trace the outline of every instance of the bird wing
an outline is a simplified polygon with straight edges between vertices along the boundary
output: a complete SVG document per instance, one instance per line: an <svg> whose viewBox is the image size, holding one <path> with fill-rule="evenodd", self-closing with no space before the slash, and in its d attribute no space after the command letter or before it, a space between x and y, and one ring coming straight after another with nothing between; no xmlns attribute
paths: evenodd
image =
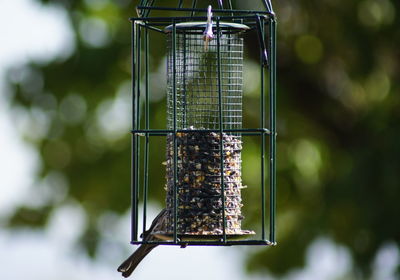
<svg viewBox="0 0 400 280"><path fill-rule="evenodd" d="M148 230L144 231L142 234L143 239L147 241L148 239L154 231L159 229L162 224L165 223L164 221L160 223L160 221L165 219L167 214L167 210L164 208L155 218L152 223Z"/></svg>

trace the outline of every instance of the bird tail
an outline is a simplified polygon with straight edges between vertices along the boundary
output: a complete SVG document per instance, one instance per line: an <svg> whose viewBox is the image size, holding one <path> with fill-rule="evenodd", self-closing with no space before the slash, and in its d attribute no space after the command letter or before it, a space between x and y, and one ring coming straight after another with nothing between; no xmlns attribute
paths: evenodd
<svg viewBox="0 0 400 280"><path fill-rule="evenodd" d="M143 259L146 255L150 253L152 249L153 249L158 245L156 244L143 244L129 257L119 266L117 270L122 273L122 276L126 278L130 276L135 269Z"/></svg>

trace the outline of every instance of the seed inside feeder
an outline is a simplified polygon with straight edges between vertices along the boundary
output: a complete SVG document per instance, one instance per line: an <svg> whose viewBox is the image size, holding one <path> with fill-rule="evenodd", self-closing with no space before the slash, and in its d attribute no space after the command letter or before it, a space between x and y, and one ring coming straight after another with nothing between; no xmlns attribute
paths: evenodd
<svg viewBox="0 0 400 280"><path fill-rule="evenodd" d="M220 134L212 132L200 132L196 130L176 134L177 151L177 233L185 235L223 235L223 206L221 174ZM223 133L222 137L223 145L223 176L225 203L225 218L226 222L225 233L229 235L236 235L253 234L255 232L241 229L241 222L243 218L241 211L242 204L241 195L242 184L241 175L241 154L242 144L240 137ZM172 234L174 225L174 163L174 156L173 135L168 135L167 140L167 172L166 176L167 182L166 186L167 194L166 203L169 216L167 233Z"/></svg>

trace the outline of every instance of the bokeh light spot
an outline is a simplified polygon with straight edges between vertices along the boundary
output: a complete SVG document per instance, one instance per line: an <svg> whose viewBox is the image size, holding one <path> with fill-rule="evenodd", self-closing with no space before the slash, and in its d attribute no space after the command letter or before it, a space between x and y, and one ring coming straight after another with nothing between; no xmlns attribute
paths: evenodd
<svg viewBox="0 0 400 280"><path fill-rule="evenodd" d="M358 9L358 18L361 23L366 26L373 27L377 27L383 24L391 24L395 17L395 10L390 0L366 0L359 3Z"/></svg>
<svg viewBox="0 0 400 280"><path fill-rule="evenodd" d="M322 58L323 52L323 47L322 43L318 37L311 35L303 35L298 38L295 43L295 50L298 57L301 61L308 64L312 64L316 63Z"/></svg>
<svg viewBox="0 0 400 280"><path fill-rule="evenodd" d="M316 144L307 139L303 139L294 143L292 148L290 149L293 155L293 161L296 167L303 179L307 180L307 183L317 183L322 162L321 155L319 149Z"/></svg>
<svg viewBox="0 0 400 280"><path fill-rule="evenodd" d="M95 17L90 17L88 18L84 18L81 22L79 28L80 37L84 43L91 47L96 48L104 47L106 45L110 42L110 34L109 29L107 23L103 20L99 18Z"/></svg>
<svg viewBox="0 0 400 280"><path fill-rule="evenodd" d="M69 124L77 124L81 122L85 117L86 113L86 107L87 109L86 103L84 99L81 95L74 94L70 94L67 96L61 101L59 110L61 119L65 122Z"/></svg>
<svg viewBox="0 0 400 280"><path fill-rule="evenodd" d="M388 95L390 91L391 85L390 79L386 73L382 71L376 71L369 76L365 84L365 87L368 100L372 102L376 102L383 101Z"/></svg>

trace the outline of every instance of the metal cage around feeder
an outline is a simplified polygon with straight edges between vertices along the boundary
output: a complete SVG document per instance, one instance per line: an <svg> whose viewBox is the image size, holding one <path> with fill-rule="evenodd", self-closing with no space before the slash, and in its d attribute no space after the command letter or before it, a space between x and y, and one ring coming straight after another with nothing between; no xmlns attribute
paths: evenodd
<svg viewBox="0 0 400 280"><path fill-rule="evenodd" d="M218 1L220 8L212 10L217 16L211 17L211 9L198 9L194 0L190 8L183 8L183 1L179 1L177 8L156 7L152 5L154 1L143 1L137 8L139 17L130 19L132 23L132 85L133 89L132 172L132 215L131 244L153 243L171 245L275 245L275 143L276 139L275 84L275 70L276 21L270 1L262 1L265 11L234 10L228 0L229 9L224 9L222 1ZM163 136L166 140L166 198L167 224L163 230L153 233L159 239L150 241L139 240L139 212L143 213L143 232L146 228L146 219L149 184L149 138ZM254 230L242 229L242 161L242 136L260 136L260 192L259 207L260 235L257 239ZM166 92L166 129L155 129L150 127L150 95L149 50L151 45L150 32L162 33L166 38L167 75ZM260 64L259 125L255 128L243 127L243 65L244 33L253 31L257 34L260 51ZM179 14L179 16L149 16L154 11ZM268 169L268 181L265 175Z"/></svg>

